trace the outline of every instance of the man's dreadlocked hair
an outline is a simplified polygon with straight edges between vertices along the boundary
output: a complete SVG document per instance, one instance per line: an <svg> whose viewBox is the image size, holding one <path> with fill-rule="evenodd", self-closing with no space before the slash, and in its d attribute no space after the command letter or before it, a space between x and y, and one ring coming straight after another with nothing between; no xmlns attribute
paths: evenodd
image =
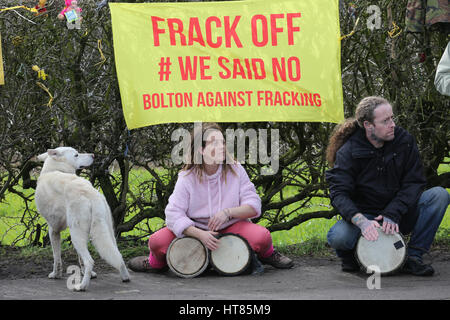
<svg viewBox="0 0 450 320"><path fill-rule="evenodd" d="M339 149L356 130L358 127L364 128L364 121L373 122L374 116L374 110L379 106L383 104L390 104L387 100L381 97L375 96L370 96L361 100L356 109L354 117L347 119L342 123L335 127L330 137L326 153L326 158L330 167L333 167L336 158L336 154Z"/></svg>

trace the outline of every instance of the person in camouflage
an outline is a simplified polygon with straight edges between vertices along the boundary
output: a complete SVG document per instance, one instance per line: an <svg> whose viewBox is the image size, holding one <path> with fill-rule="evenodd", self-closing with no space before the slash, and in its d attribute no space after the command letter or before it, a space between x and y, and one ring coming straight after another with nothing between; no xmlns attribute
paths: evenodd
<svg viewBox="0 0 450 320"><path fill-rule="evenodd" d="M407 32L423 32L427 28L434 28L448 31L450 28L450 6L448 0L409 0L407 4L405 23Z"/></svg>

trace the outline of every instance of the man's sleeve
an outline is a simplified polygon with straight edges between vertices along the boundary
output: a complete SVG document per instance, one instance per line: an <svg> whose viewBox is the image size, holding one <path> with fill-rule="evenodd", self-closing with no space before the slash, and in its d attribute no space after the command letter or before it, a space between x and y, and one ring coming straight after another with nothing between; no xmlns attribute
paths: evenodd
<svg viewBox="0 0 450 320"><path fill-rule="evenodd" d="M351 195L353 194L355 186L355 180L356 174L355 169L352 164L353 162L350 152L345 152L341 149L337 152L334 167L326 172L326 180L329 186L330 198L333 206L346 221L350 221L351 219L359 210L351 199Z"/></svg>
<svg viewBox="0 0 450 320"><path fill-rule="evenodd" d="M445 95L450 96L450 41L445 50L437 67L435 79L435 84L436 88L441 94Z"/></svg>

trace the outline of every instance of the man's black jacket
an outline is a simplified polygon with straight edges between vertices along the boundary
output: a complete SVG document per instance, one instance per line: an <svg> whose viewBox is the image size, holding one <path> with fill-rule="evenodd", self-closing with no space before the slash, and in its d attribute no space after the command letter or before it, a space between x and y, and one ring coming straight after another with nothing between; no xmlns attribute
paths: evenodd
<svg viewBox="0 0 450 320"><path fill-rule="evenodd" d="M345 220L350 222L351 218L357 213L380 215L387 217L399 224L401 232L405 234L410 233L417 219L417 203L424 189L426 183L423 173L423 168L417 146L413 137L404 129L396 126L394 140L385 143L382 148L377 149L366 138L364 129L358 128L355 132L337 152L334 167L326 172L326 179L329 185L331 203Z"/></svg>

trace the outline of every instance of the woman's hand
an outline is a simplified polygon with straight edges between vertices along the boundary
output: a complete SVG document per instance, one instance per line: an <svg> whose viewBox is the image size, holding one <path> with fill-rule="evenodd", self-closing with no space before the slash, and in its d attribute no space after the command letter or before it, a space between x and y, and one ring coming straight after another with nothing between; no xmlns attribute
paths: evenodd
<svg viewBox="0 0 450 320"><path fill-rule="evenodd" d="M209 230L213 231L217 231L222 224L226 222L231 218L230 215L230 209L224 209L217 213L211 218L210 219L208 225Z"/></svg>
<svg viewBox="0 0 450 320"><path fill-rule="evenodd" d="M215 250L219 247L220 241L220 240L215 237L219 234L217 232L200 230L202 231L198 233L198 238L207 248L211 250Z"/></svg>
<svg viewBox="0 0 450 320"><path fill-rule="evenodd" d="M201 241L208 249L213 250L217 249L219 246L220 241L214 236L218 236L218 232L202 230L194 226L191 226L186 229L183 233L187 236L193 237Z"/></svg>

